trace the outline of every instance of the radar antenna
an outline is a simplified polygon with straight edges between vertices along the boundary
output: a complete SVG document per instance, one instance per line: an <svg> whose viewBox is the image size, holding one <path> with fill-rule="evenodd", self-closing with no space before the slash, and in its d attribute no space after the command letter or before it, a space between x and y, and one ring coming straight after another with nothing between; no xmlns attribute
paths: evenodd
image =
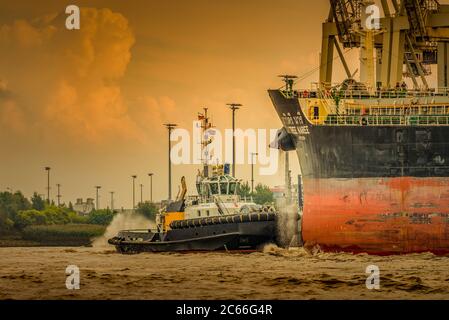
<svg viewBox="0 0 449 320"><path fill-rule="evenodd" d="M293 92L293 86L295 82L296 78L297 79L299 78L295 75L279 75L278 77L283 79L283 81L285 84L285 91L288 92Z"/></svg>

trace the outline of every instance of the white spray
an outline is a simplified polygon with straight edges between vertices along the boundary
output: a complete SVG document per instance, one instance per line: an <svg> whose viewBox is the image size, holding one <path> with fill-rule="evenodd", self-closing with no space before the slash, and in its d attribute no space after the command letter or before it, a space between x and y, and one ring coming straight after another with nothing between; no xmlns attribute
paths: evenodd
<svg viewBox="0 0 449 320"><path fill-rule="evenodd" d="M117 235L120 230L143 229L151 229L155 227L155 222L152 221L139 214L135 213L131 211L124 211L117 214L107 228L103 236L96 238L91 245L95 248L101 248L110 247L107 241Z"/></svg>
<svg viewBox="0 0 449 320"><path fill-rule="evenodd" d="M284 197L276 199L276 207L278 212L277 223L278 244L284 247L295 247L300 245L300 220L299 222L300 214L298 204L294 200L295 198L292 194L292 189L291 172L289 166L289 159L288 152L281 152L280 157L285 167L284 175L285 181L285 192Z"/></svg>

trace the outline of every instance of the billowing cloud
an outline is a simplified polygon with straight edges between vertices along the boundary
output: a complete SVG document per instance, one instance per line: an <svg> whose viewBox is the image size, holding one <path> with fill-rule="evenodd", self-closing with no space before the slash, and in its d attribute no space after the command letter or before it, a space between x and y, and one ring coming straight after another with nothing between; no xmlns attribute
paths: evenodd
<svg viewBox="0 0 449 320"><path fill-rule="evenodd" d="M5 125L3 133L9 129L14 131L29 129L33 137L53 142L57 139L100 144L115 143L119 141L144 141L145 135L138 112L131 113L123 96L120 81L124 75L131 58L131 50L135 41L133 32L124 16L106 9L81 8L81 30L66 30L65 25L65 14L50 15L29 21L17 20L8 25L0 26L0 115L0 123Z"/></svg>

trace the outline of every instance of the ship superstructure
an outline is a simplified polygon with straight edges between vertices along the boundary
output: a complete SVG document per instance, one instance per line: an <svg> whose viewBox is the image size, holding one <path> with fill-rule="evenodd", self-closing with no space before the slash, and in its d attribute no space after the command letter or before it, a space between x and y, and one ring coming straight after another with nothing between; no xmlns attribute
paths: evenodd
<svg viewBox="0 0 449 320"><path fill-rule="evenodd" d="M213 164L212 155L210 155L208 147L212 142L214 138L214 129L212 124L208 115L208 109L204 108L203 112L198 115L198 118L201 123L202 133L202 137L201 141L202 147L202 161L203 163L202 170L199 170L196 179L196 196L191 196L186 200L185 218L189 219L210 217L243 214L251 212L260 211L262 207L254 203L250 197L245 198L239 195L239 191L241 187L241 180L231 175L229 164Z"/></svg>

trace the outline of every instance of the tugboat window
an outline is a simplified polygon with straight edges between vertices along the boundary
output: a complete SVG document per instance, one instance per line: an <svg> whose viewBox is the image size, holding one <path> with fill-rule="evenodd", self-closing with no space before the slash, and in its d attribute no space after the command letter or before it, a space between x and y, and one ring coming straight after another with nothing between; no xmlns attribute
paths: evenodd
<svg viewBox="0 0 449 320"><path fill-rule="evenodd" d="M220 190L222 195L224 195L228 193L227 190L227 185L229 184L225 183L221 182L223 183L220 183Z"/></svg>
<svg viewBox="0 0 449 320"><path fill-rule="evenodd" d="M218 183L211 183L210 186L211 187L211 191L212 195L218 195L219 193L218 187Z"/></svg>
<svg viewBox="0 0 449 320"><path fill-rule="evenodd" d="M232 183L232 181L229 185L229 194L234 195L236 192L236 183Z"/></svg>

